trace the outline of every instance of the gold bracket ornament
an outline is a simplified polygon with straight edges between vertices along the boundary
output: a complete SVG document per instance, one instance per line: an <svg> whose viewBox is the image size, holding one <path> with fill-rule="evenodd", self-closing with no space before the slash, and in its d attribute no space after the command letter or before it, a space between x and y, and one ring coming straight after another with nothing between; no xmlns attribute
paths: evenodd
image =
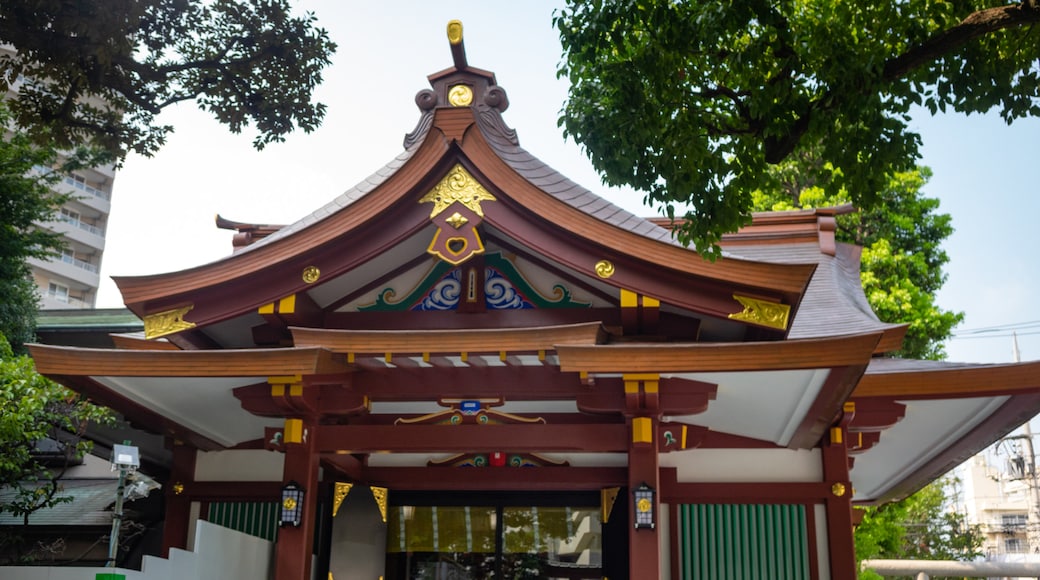
<svg viewBox="0 0 1040 580"><path fill-rule="evenodd" d="M601 523L605 524L608 523L609 519L617 497L620 492L620 487L601 488Z"/></svg>
<svg viewBox="0 0 1040 580"><path fill-rule="evenodd" d="M143 319L145 335L146 340L161 337L195 327L195 323L183 320L183 318L189 311L193 309L194 305L190 305L162 312L146 315Z"/></svg>
<svg viewBox="0 0 1040 580"><path fill-rule="evenodd" d="M383 523L387 523L387 511L388 489L381 487L371 487L371 491L379 509Z"/></svg>
<svg viewBox="0 0 1040 580"><path fill-rule="evenodd" d="M336 482L334 490L334 497L332 514L335 518L343 502L351 490L354 484L348 483L342 483Z"/></svg>
<svg viewBox="0 0 1040 580"><path fill-rule="evenodd" d="M729 319L739 320L782 330L787 329L790 313L790 306L783 304L733 294L734 299L745 307L741 312L730 314Z"/></svg>

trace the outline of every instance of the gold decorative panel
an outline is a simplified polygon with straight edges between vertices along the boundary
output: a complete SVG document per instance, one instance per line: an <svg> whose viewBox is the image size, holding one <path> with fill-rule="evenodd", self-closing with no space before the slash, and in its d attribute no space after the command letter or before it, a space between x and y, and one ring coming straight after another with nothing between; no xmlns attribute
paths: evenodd
<svg viewBox="0 0 1040 580"><path fill-rule="evenodd" d="M753 323L783 330L787 328L790 312L790 306L783 304L737 295L733 295L734 299L745 307L741 312L730 314L729 318Z"/></svg>
<svg viewBox="0 0 1040 580"><path fill-rule="evenodd" d="M189 305L183 307L162 312L146 315L143 319L145 335L146 340L161 337L195 327L195 323L183 320L183 317L195 306Z"/></svg>

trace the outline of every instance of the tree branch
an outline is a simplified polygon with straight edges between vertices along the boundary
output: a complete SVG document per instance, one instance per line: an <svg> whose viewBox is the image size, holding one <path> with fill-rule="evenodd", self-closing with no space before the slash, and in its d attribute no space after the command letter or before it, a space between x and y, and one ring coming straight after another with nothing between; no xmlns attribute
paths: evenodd
<svg viewBox="0 0 1040 580"><path fill-rule="evenodd" d="M1040 12L1034 0L1024 0L1022 3L980 10L971 14L954 27L941 32L917 46L898 56L888 60L883 69L882 80L888 82L898 80L913 70L956 50L973 40L994 32L1040 22Z"/></svg>

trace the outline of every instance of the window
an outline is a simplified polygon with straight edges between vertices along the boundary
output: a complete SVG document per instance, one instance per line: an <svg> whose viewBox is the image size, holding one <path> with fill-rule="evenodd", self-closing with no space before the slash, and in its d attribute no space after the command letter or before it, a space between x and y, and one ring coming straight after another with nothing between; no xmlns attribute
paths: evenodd
<svg viewBox="0 0 1040 580"><path fill-rule="evenodd" d="M1008 538L1004 540L1005 553L1025 553L1025 544L1024 540L1017 538Z"/></svg>
<svg viewBox="0 0 1040 580"><path fill-rule="evenodd" d="M490 501L457 502L449 500L440 505L426 505L421 501L390 505L387 516L386 579L483 580L509 578L567 579L604 577L601 513L599 506L577 505L531 494L524 501L517 497L500 497Z"/></svg>
<svg viewBox="0 0 1040 580"><path fill-rule="evenodd" d="M80 221L80 216L79 212L74 211L67 208L61 208L60 213L60 218L61 220L71 224L78 225Z"/></svg>
<svg viewBox="0 0 1040 580"><path fill-rule="evenodd" d="M66 286L52 282L48 283L48 289L47 296L53 298L58 301L67 303L69 300L69 288Z"/></svg>

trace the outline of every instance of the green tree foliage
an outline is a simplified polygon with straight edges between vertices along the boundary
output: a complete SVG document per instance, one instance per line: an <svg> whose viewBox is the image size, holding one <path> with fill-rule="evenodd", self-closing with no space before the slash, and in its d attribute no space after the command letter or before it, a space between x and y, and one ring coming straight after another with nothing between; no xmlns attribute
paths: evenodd
<svg viewBox="0 0 1040 580"><path fill-rule="evenodd" d="M565 133L582 145L607 184L631 186L645 194L645 201L673 215L686 212L678 237L708 255L717 255L720 235L749 222L753 191L772 188L770 165L812 149L825 165L837 170L832 178L859 208L875 206L893 174L912 170L919 156L920 136L908 127L910 107L921 104L932 111L982 112L997 109L1006 121L1040 114L1040 2L1029 0L1007 4L997 0L885 0L870 2L806 1L570 0L554 17L565 52L558 72L572 85L560 121Z"/></svg>
<svg viewBox="0 0 1040 580"><path fill-rule="evenodd" d="M919 359L941 359L945 357L943 343L963 318L963 314L943 310L935 304L935 295L947 278L943 268L949 259L941 244L953 231L950 215L939 212L939 200L925 197L921 191L932 174L927 167L892 175L878 194L881 203L869 210L838 216L837 240L862 246L861 274L865 294L873 310L882 321L909 325L902 349L894 355ZM776 211L800 208L832 207L848 203L850 199L845 190L835 189L832 167L824 167L822 172L805 169L811 163L806 159L790 159L771 169L772 183L780 185L769 192L757 191L751 195L753 211ZM817 174L817 179L804 180L799 176Z"/></svg>
<svg viewBox="0 0 1040 580"><path fill-rule="evenodd" d="M147 155L157 151L173 127L155 124L155 117L165 106L192 99L235 133L252 124L257 132L254 143L257 148L281 140L297 127L309 132L319 125L325 113L325 105L312 102L312 94L335 47L311 13L298 18L290 14L289 0L35 0L13 0L0 3L0 43L13 44L18 54L0 59L0 94L11 86L18 89L18 99L12 106L18 125L64 149L82 143L101 147L120 159L129 149Z"/></svg>
<svg viewBox="0 0 1040 580"><path fill-rule="evenodd" d="M967 561L982 555L980 549L985 537L977 525L969 525L965 515L948 510L948 499L956 482L950 478L943 478L932 483L906 499L878 507L866 507L862 522L855 531L855 545L857 562L867 559L918 559ZM871 572L865 572L860 575L861 580L880 580L881 576Z"/></svg>
<svg viewBox="0 0 1040 580"><path fill-rule="evenodd" d="M33 512L71 500L60 495L61 488L59 479L70 461L80 458L90 450L91 443L81 438L89 422L111 422L110 411L91 404L81 397L37 373L30 358L25 355L15 355L5 337L0 333L0 489L4 490L4 500L0 502L0 513L10 513L26 522ZM25 557L24 547L19 551L17 531L0 531L0 546L12 546ZM46 439L50 444L46 460L39 451L38 444Z"/></svg>
<svg viewBox="0 0 1040 580"><path fill-rule="evenodd" d="M51 258L61 247L61 238L52 232L39 228L36 224L52 220L66 197L52 190L51 186L65 172L81 166L95 164L99 157L85 150L79 150L61 158L53 148L37 145L25 131L8 131L0 136L0 332L9 338L16 351L20 353L23 343L33 340L38 299L26 258ZM4 102L0 102L0 126L9 126L11 118Z"/></svg>

